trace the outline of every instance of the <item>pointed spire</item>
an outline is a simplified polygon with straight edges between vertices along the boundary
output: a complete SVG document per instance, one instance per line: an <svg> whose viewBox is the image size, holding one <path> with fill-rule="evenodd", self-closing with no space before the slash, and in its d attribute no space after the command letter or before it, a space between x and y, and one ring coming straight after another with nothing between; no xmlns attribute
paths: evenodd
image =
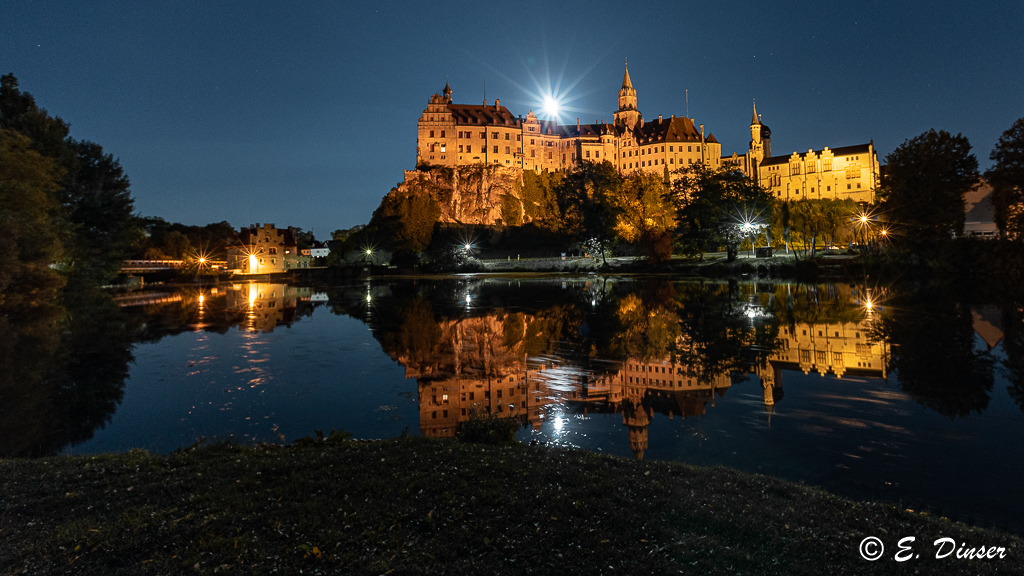
<svg viewBox="0 0 1024 576"><path fill-rule="evenodd" d="M757 125L761 124L758 115L756 111L756 100L754 101L753 110L753 114L752 125Z"/></svg>
<svg viewBox="0 0 1024 576"><path fill-rule="evenodd" d="M633 88L629 74L628 69L628 61L627 59L622 87L626 89L631 89Z"/></svg>

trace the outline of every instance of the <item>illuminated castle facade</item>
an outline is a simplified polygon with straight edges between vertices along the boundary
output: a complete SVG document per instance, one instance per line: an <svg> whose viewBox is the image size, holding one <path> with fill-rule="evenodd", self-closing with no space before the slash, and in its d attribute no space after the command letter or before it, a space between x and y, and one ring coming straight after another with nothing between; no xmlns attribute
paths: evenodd
<svg viewBox="0 0 1024 576"><path fill-rule="evenodd" d="M418 122L417 164L454 167L478 164L493 164L541 172L569 171L583 161L610 162L623 174L638 170L660 175L701 161L714 169L721 165L721 145L710 132L705 135L703 126L696 126L693 119L673 116L646 121L638 109L636 93L627 68L618 94L618 108L613 115L613 122L605 123L565 125L538 119L532 110L524 117L514 115L496 99L494 105L453 104L452 91L447 82L442 92L431 97Z"/></svg>
<svg viewBox="0 0 1024 576"><path fill-rule="evenodd" d="M789 155L771 156L771 129L762 123L755 106L750 127L751 137L747 154L722 157L722 164L732 166L756 181L777 198L783 200L826 199L838 200L849 199L859 202L873 203L874 192L879 182L879 164L873 142L857 145L817 150L810 149L805 153L794 152Z"/></svg>

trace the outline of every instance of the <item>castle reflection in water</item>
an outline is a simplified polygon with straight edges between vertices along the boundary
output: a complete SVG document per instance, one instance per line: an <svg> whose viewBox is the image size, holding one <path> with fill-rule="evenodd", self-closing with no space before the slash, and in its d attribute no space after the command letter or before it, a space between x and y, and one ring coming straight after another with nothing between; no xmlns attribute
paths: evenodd
<svg viewBox="0 0 1024 576"><path fill-rule="evenodd" d="M656 414L670 418L701 416L730 388L739 375L734 367L713 374L684 362L676 351L688 348L687 335L676 335L660 353L643 358L626 354L624 360L601 360L596 367L558 353L528 354L529 338L543 336L538 330L550 329L551 323L544 310L534 314L499 309L469 317L437 320L431 347L390 345L387 337L382 341L385 350L405 369L405 378L417 380L421 434L430 437L454 437L460 424L471 418L491 415L516 417L535 430L566 410L582 414L621 414L632 452L641 459L648 445L648 428ZM746 370L761 385L763 406L769 417L783 393L783 370L798 370L839 377L886 378L887 344L869 339L873 319L870 313L854 310L856 318L820 323L797 322L774 328L770 353ZM767 313L769 296L761 299L766 306L753 305L749 321L751 326ZM638 305L627 298L619 300L619 308ZM745 318L743 296L735 306ZM840 297L853 301L850 293Z"/></svg>

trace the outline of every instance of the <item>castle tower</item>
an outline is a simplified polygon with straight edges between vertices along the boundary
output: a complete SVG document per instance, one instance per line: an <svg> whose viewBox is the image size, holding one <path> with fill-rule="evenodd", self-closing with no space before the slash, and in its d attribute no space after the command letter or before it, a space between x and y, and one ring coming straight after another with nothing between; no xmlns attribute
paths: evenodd
<svg viewBox="0 0 1024 576"><path fill-rule="evenodd" d="M758 169L760 165L765 158L771 157L771 129L762 123L756 111L756 102L753 107L753 115L750 127L751 139L747 156L747 173L751 179L758 180Z"/></svg>
<svg viewBox="0 0 1024 576"><path fill-rule="evenodd" d="M442 94L447 104L448 103L452 103L452 90L449 85L449 84L446 78L446 83L444 88Z"/></svg>
<svg viewBox="0 0 1024 576"><path fill-rule="evenodd" d="M618 109L614 114L615 123L632 130L642 116L637 108L637 96L636 91L633 87L627 66L625 70L622 86L618 92Z"/></svg>

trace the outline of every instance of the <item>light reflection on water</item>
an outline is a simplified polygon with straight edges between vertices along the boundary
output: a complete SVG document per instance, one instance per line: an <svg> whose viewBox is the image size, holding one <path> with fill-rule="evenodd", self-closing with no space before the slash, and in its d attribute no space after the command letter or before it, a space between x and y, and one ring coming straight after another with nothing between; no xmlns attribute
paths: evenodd
<svg viewBox="0 0 1024 576"><path fill-rule="evenodd" d="M166 452L204 438L284 443L320 430L343 429L360 438L395 437L404 432L450 438L473 413L512 414L523 423L518 439L634 457L723 465L800 480L857 497L901 500L914 507L1020 530L1024 507L1010 479L1024 474L1024 449L1003 439L1020 436L1024 422L1008 391L1004 371L994 370L988 388L944 384L932 390L905 385L888 370L898 352L907 371L917 368L903 351L921 345L908 342L896 352L876 333L886 308L876 305L868 314L858 303L863 293L851 287L657 282L575 278L555 282L487 280L394 282L318 291L279 284L243 284L169 298L147 308L125 308L146 322L149 337L138 345L123 400L107 425L69 452L121 451L136 447ZM968 351L984 362L996 327L990 314L983 319L986 340L969 332Z"/></svg>

